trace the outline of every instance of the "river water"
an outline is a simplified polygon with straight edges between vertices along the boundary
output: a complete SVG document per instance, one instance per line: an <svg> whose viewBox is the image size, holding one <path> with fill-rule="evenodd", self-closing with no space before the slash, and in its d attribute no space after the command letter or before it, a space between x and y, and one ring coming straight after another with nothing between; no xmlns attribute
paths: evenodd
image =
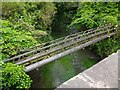
<svg viewBox="0 0 120 90"><path fill-rule="evenodd" d="M94 52L94 50L90 50L89 48L85 48L80 50L79 50L69 55L63 57L52 62L34 70L28 73L33 81L32 85L31 90L34 90L34 88L55 88L59 86L61 84L74 76L90 67L98 62L100 59ZM56 33L54 34L53 35L54 39L58 38L65 35L64 33L60 34Z"/></svg>

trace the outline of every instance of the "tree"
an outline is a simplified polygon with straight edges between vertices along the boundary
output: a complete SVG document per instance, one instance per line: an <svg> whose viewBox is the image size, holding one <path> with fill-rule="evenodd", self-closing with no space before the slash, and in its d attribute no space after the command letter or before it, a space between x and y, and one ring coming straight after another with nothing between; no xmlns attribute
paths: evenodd
<svg viewBox="0 0 120 90"><path fill-rule="evenodd" d="M119 21L118 20L120 16L118 13L118 3L116 2L81 2L80 4L79 2L79 7L75 16L73 19L72 23L69 26L69 28L75 27L73 28L80 30L85 30L87 29L101 26L105 24L112 23L112 25L116 26L117 25ZM116 35L116 36L110 38L102 41L94 45L92 48L96 47L96 51L102 58L107 56L112 53L118 51L116 50L120 49L120 35ZM120 32L116 33L119 34Z"/></svg>
<svg viewBox="0 0 120 90"><path fill-rule="evenodd" d="M76 29L80 29L82 28L87 29L96 27L101 26L107 23L117 24L117 20L118 14L117 15L118 11L118 8L117 10L118 4L115 2L83 2L79 4L79 9L78 7L77 13L73 19L73 20L69 27L73 27L73 25Z"/></svg>

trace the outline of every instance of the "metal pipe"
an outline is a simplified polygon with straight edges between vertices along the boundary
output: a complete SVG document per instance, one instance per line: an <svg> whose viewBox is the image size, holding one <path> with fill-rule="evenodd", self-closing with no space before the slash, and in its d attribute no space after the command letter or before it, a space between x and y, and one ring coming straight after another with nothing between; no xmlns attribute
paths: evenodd
<svg viewBox="0 0 120 90"><path fill-rule="evenodd" d="M35 57L31 57L25 60L23 60L19 62L15 63L19 65L25 63L34 59L36 59L44 55L49 54L64 47L70 46L71 45L75 43L77 43L83 40L85 40L98 35L104 33L108 31L104 31L102 32L96 33L86 37L82 38L81 38L78 40L69 44L70 43L63 45L65 46L61 47L48 51L47 52L42 54L43 53L40 53L33 56ZM113 30L112 28L111 30ZM74 40L74 39L73 38L73 40Z"/></svg>
<svg viewBox="0 0 120 90"><path fill-rule="evenodd" d="M109 36L111 36L117 33L111 33L110 35L106 34L108 35L101 36L101 37L91 41L87 42L86 43L81 45L68 50L58 54L46 59L35 63L31 65L25 67L25 71L28 72L35 69L48 63L60 58L64 56L74 52L78 50L88 46L97 42L108 37Z"/></svg>
<svg viewBox="0 0 120 90"><path fill-rule="evenodd" d="M17 56L10 58L6 60L2 60L5 62L11 61L15 59L19 59L18 58L23 56L26 57L24 56L35 52L40 50L44 48L46 48L52 45L48 45L48 46L40 48L36 50L33 50L29 52L26 52ZM85 32L83 33L87 32L88 32L88 33L92 31L93 32L94 32L97 30L94 29L91 29L84 31L70 35L68 35L68 37L75 36L80 35L78 34ZM99 30L96 31L98 31L105 29L109 27L112 27L110 26L107 26L99 28ZM55 41L60 40L66 37L67 36L63 37L49 42L54 42ZM47 43L49 43L47 42L42 44L41 44L36 47L40 47L38 46L43 45ZM64 41L64 40L63 39L63 41Z"/></svg>

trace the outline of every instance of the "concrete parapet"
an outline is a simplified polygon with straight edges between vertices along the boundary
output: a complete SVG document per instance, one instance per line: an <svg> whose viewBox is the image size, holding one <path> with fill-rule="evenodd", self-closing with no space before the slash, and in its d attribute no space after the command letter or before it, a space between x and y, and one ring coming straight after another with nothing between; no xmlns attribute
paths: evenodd
<svg viewBox="0 0 120 90"><path fill-rule="evenodd" d="M118 57L120 54L119 54L120 52L116 52L118 53L114 53L101 61L90 68L86 70L72 78L60 85L56 90L59 90L59 88L118 88ZM120 77L120 72L119 75ZM120 63L119 64L120 66Z"/></svg>

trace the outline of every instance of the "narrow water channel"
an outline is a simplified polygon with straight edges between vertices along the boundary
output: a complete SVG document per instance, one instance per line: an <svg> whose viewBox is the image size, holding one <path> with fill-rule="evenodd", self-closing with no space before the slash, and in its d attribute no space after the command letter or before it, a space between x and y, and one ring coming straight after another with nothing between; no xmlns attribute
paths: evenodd
<svg viewBox="0 0 120 90"><path fill-rule="evenodd" d="M54 61L39 68L28 73L31 77L31 78L33 81L32 85L31 90L34 90L34 88L55 88L59 86L61 84L74 76L90 67L99 61L99 57L95 54L94 55L93 51L89 50L89 48L84 48L86 49L82 49L71 54L63 57ZM53 37L58 38L65 35L66 34L59 34L57 33L53 35Z"/></svg>

